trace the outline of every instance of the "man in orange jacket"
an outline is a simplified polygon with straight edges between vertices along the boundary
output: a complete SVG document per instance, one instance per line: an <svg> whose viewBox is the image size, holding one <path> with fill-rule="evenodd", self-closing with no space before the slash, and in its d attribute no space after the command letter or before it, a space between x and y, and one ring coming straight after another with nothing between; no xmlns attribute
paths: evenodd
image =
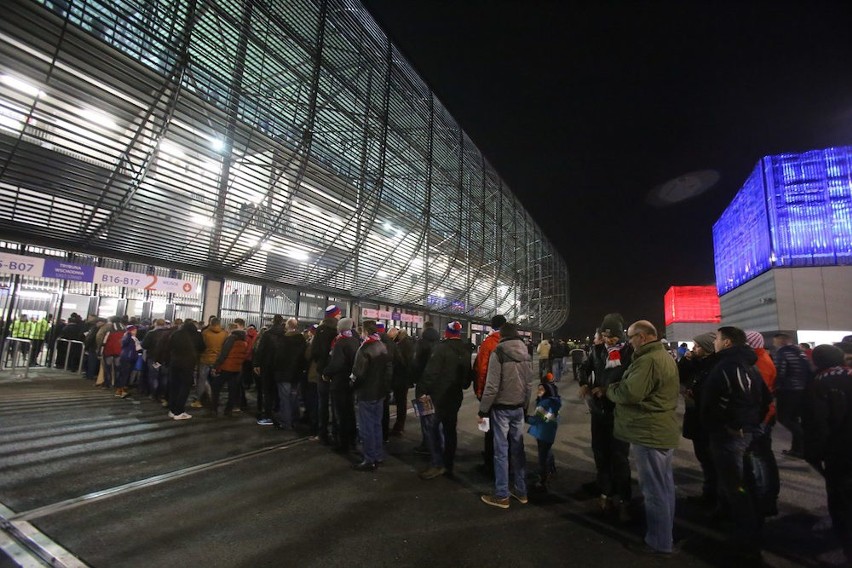
<svg viewBox="0 0 852 568"><path fill-rule="evenodd" d="M501 337L499 329L507 320L503 315L495 315L491 320L490 324L493 330L483 341L479 348L474 365L475 375L474 391L477 399L481 400L486 382L488 365L491 354L500 341ZM484 462L480 469L489 477L493 477L493 467L494 447L493 430L489 429L485 434L483 456Z"/></svg>

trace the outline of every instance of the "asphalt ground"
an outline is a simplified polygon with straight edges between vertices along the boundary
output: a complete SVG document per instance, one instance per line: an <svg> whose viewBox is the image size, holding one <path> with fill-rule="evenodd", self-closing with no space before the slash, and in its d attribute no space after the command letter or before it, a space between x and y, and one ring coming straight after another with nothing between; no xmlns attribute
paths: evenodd
<svg viewBox="0 0 852 568"><path fill-rule="evenodd" d="M119 399L73 374L51 369L32 369L27 380L8 370L0 373L0 555L0 567L41 565L114 567L203 566L438 566L540 567L545 566L732 566L725 526L710 521L706 511L684 499L700 492L701 475L689 441L683 440L674 460L678 499L675 531L679 552L667 559L637 555L625 546L642 540L641 500L633 502L633 522L622 524L600 513L596 498L578 489L594 477L587 410L568 374L560 383L564 404L555 451L558 473L547 495L531 495L528 506L513 500L509 511L485 506L478 498L494 488L480 471L482 435L476 428L476 400L467 392L459 418L459 446L455 477L421 481L416 474L428 464L412 451L421 439L416 419L409 416L406 434L386 444L387 458L376 473L354 472L357 455L342 456L302 436L256 425L252 415L212 418L197 410L188 421L172 421L160 405L145 398ZM842 556L828 520L822 479L803 462L780 455L790 442L785 430L775 427L775 444L782 480L780 514L765 522L764 566L839 566ZM528 470L537 469L534 439L526 437Z"/></svg>

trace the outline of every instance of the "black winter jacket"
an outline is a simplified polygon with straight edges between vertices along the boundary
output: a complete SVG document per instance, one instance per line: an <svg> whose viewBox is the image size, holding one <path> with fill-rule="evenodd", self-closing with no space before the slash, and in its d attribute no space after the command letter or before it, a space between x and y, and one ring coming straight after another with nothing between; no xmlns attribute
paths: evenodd
<svg viewBox="0 0 852 568"><path fill-rule="evenodd" d="M333 348L329 362L322 374L331 378L331 388L338 391L342 390L344 391L351 388L350 379L354 364L356 354L360 345L359 337L353 335L352 337L342 337L337 340Z"/></svg>
<svg viewBox="0 0 852 568"><path fill-rule="evenodd" d="M804 433L804 458L820 472L835 470L848 476L852 469L852 367L831 367L817 374L808 387L802 416Z"/></svg>
<svg viewBox="0 0 852 568"><path fill-rule="evenodd" d="M354 378L353 387L359 400L374 401L383 399L390 389L392 377L392 363L385 345L380 341L370 341L362 344L356 354L352 372Z"/></svg>
<svg viewBox="0 0 852 568"><path fill-rule="evenodd" d="M717 353L718 359L701 390L700 413L701 425L711 434L731 434L737 431L752 432L761 424L768 411L771 400L771 394L756 367L757 356L752 348L746 345L735 345Z"/></svg>
<svg viewBox="0 0 852 568"><path fill-rule="evenodd" d="M428 361L422 377L418 385L418 393L430 395L438 412L451 412L460 408L463 396L463 390L470 386L471 360L471 353L470 344L464 339L444 339L435 346L432 355Z"/></svg>

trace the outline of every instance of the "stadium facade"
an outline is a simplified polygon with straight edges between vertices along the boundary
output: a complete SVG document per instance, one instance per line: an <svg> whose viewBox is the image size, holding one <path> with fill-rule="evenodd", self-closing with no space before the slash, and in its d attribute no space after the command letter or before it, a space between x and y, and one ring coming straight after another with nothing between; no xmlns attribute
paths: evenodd
<svg viewBox="0 0 852 568"><path fill-rule="evenodd" d="M6 3L0 29L0 281L4 317L44 304L75 306L77 312L186 317L200 311L263 320L278 312L317 321L327 301L417 326L425 319L484 321L497 312L533 331L553 331L568 319L569 283L567 265L498 174L359 2L349 0L235 1L153 0L13 1Z"/></svg>

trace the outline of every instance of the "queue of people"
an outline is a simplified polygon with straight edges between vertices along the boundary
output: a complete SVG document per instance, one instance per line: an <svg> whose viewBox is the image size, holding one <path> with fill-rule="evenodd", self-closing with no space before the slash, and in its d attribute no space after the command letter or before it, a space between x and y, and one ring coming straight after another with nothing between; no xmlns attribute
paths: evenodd
<svg viewBox="0 0 852 568"><path fill-rule="evenodd" d="M479 428L484 434L482 470L494 479L494 491L480 496L483 504L507 510L512 500L526 505L529 492L546 492L557 468L552 449L563 406L550 364L536 386L529 347L515 325L496 315L472 365L473 346L466 340L462 324L454 320L439 334L429 321L417 342L402 331L368 319L359 325L330 305L321 324L301 329L298 320L275 315L270 326L259 331L239 318L225 326L214 316L203 326L190 320L141 326L115 318L87 321L82 337L86 353L86 378L125 399L131 386L167 407L170 419L190 420L187 405L218 417L222 390L227 389L224 417L248 411L247 391L256 391L257 425L304 432L344 455L361 448L356 471L375 472L385 460L384 443L405 432L408 397L412 387L422 440L417 452L429 455L429 465L418 474L424 480L454 476L458 415L465 390L472 386L478 401ZM776 420L792 432L792 446L782 453L790 459L804 459L825 477L829 512L848 559L852 558L852 365L844 351L833 345L818 345L808 356L783 333L773 337L777 350L771 358L760 333L727 326L693 337L693 347L675 360L651 323L642 319L627 326L619 314L606 315L578 375L579 395L588 403L596 478L582 488L598 496L602 513L624 523L631 519L633 461L644 503L645 536L634 552L663 557L674 554L675 487L672 458L682 436L691 440L703 477L702 492L688 499L707 508L709 519L730 521L731 549L740 560L759 562L765 518L776 514L780 480L771 439ZM538 481L528 486L523 431L535 438L538 452ZM686 403L682 423L677 412L680 395ZM196 400L188 402L194 385Z"/></svg>

